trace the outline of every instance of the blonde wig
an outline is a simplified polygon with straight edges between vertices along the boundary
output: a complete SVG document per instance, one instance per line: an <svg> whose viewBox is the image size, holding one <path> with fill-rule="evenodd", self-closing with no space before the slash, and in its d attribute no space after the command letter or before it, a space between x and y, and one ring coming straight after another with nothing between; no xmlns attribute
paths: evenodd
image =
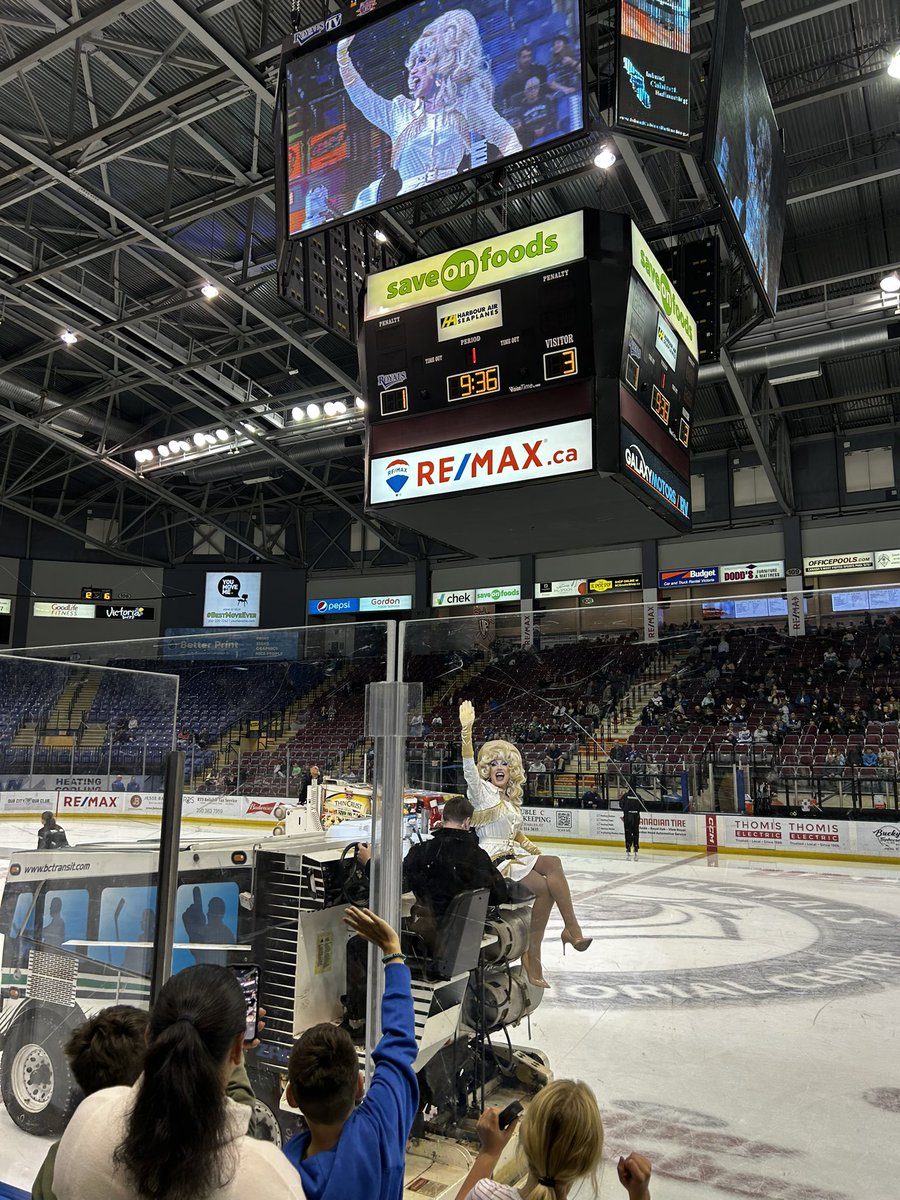
<svg viewBox="0 0 900 1200"><path fill-rule="evenodd" d="M477 128L479 113L493 104L493 83L488 63L485 59L478 25L474 16L468 10L452 9L428 24L410 48L405 63L407 71L420 56L427 61L435 80L437 101L440 109L449 112L461 137L467 141L470 124ZM422 119L413 119L395 140L392 152L392 164L396 167L399 154L411 138L418 134Z"/></svg>
<svg viewBox="0 0 900 1200"><path fill-rule="evenodd" d="M526 777L520 752L514 744L504 740L490 740L480 747L476 765L482 779L490 780L490 764L495 757L502 757L509 767L509 781L506 791L507 798L517 805L521 805L523 796L523 786Z"/></svg>
<svg viewBox="0 0 900 1200"><path fill-rule="evenodd" d="M553 1187L539 1182L527 1200L555 1200L558 1189L566 1187L582 1177L590 1176L593 1184L592 1194L597 1195L596 1173L602 1158L604 1139L602 1119L594 1094L584 1082L569 1080L557 1080L544 1087L529 1104L523 1120L519 1136L519 1145L529 1167L539 1179L553 1180Z"/></svg>

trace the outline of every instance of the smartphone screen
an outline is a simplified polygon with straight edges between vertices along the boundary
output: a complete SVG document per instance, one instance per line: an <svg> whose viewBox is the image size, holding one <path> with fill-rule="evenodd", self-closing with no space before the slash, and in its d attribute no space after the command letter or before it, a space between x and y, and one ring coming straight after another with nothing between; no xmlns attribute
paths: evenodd
<svg viewBox="0 0 900 1200"><path fill-rule="evenodd" d="M246 1015L245 1042L251 1042L256 1038L259 1006L259 989L260 969L258 965L253 964L229 965L242 990L245 999Z"/></svg>

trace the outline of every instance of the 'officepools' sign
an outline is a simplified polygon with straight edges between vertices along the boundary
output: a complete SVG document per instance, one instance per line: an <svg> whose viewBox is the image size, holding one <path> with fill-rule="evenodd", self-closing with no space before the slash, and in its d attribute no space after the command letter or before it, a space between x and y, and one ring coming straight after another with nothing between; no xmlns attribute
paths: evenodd
<svg viewBox="0 0 900 1200"><path fill-rule="evenodd" d="M260 607L261 573L240 571L223 573L207 572L206 579L203 625L207 628L227 627L236 628L244 627L255 628L260 624Z"/></svg>
<svg viewBox="0 0 900 1200"><path fill-rule="evenodd" d="M811 557L805 557L803 561L803 572L806 576L837 573L850 573L870 570L874 569L874 557L872 552L855 552L846 554Z"/></svg>
<svg viewBox="0 0 900 1200"><path fill-rule="evenodd" d="M438 255L368 276L364 315L367 320L474 289L500 283L576 260L584 256L583 213L577 212L463 247L445 255Z"/></svg>
<svg viewBox="0 0 900 1200"><path fill-rule="evenodd" d="M401 457L387 456L373 460L370 466L370 497L372 505L426 499L464 491L516 483L529 483L542 479L589 470L593 465L591 421L587 419L557 425L550 425L517 433L475 439L422 451L407 452Z"/></svg>

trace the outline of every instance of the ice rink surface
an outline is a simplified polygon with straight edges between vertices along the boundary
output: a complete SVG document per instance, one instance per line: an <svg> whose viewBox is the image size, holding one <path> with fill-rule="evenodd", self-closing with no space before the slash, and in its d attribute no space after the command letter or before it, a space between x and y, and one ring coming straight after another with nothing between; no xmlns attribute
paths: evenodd
<svg viewBox="0 0 900 1200"><path fill-rule="evenodd" d="M855 1200L898 1195L896 1151L900 1136L900 868L858 863L822 863L643 850L638 861L627 861L621 849L546 847L563 858L586 934L596 939L586 953L561 955L559 920L550 924L542 962L552 987L530 1023L513 1036L547 1051L556 1077L582 1077L596 1090L607 1129L607 1151L600 1196L625 1196L615 1177L614 1158L633 1149L648 1154L654 1165L653 1200L711 1200L729 1196L789 1200ZM0 1109L0 1179L28 1189L48 1143L18 1132ZM90 830L69 830L71 842L97 840L101 832L92 821ZM13 842L11 823L3 823L0 844Z"/></svg>

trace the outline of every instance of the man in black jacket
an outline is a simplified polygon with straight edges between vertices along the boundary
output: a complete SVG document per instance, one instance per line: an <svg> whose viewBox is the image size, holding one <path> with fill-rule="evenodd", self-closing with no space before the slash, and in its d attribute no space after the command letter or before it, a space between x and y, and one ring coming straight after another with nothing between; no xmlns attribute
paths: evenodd
<svg viewBox="0 0 900 1200"><path fill-rule="evenodd" d="M439 925L451 902L460 892L485 888L490 888L489 904L496 905L509 900L509 884L493 864L488 854L478 845L477 836L470 828L475 809L465 797L457 796L447 800L443 808L442 825L429 840L411 847L404 861L403 876L404 891L413 891L419 906L430 914L435 926Z"/></svg>
<svg viewBox="0 0 900 1200"><path fill-rule="evenodd" d="M67 837L62 827L58 824L52 811L47 810L41 814L41 827L38 832L37 849L56 849L68 846Z"/></svg>

